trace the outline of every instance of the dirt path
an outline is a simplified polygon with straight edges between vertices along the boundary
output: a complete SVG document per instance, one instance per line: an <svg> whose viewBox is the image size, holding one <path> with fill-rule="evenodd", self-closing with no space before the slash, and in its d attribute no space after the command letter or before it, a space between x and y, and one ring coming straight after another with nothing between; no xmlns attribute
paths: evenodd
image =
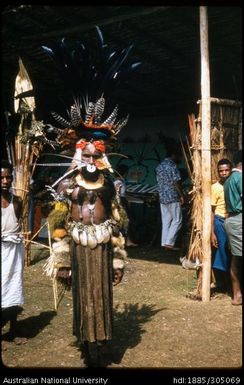
<svg viewBox="0 0 244 385"><path fill-rule="evenodd" d="M129 263L122 283L114 288L114 335L113 342L107 346L104 356L107 368L227 368L238 369L242 364L242 307L232 306L230 297L225 294L219 294L206 303L189 299L185 296L196 287L196 276L195 271L182 269L178 257L172 252L165 253L158 248L140 248L129 249ZM20 316L20 322L26 331L27 343L20 345L6 341L7 325L2 331L2 359L5 366L12 368L80 368L84 367L72 333L72 305L71 292L66 292L56 314L53 309L53 298L52 283L43 273L43 265L46 259L41 259L25 269L25 280L26 302L23 312ZM35 255L35 260L42 257L40 250Z"/></svg>

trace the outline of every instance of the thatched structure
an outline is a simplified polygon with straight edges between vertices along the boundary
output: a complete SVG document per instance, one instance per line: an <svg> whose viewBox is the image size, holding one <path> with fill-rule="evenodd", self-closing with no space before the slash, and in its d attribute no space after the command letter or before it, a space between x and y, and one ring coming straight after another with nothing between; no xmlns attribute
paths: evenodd
<svg viewBox="0 0 244 385"><path fill-rule="evenodd" d="M234 152L241 148L242 124L242 106L241 102L237 101L222 99L211 98L211 182L213 183L218 179L217 172L217 162L222 158L227 158L231 160ZM191 157L187 161L189 171L190 169L193 188L191 191L191 218L192 224L190 242L188 250L187 259L202 262L202 239L201 235L204 224L202 220L202 197L201 184L202 184L201 165L201 101L199 101L199 114L197 118L192 114L188 116L190 132L188 146L188 152ZM199 264L198 275L198 282L197 295L201 296L201 264Z"/></svg>
<svg viewBox="0 0 244 385"><path fill-rule="evenodd" d="M239 149L241 148L242 124L241 120L242 116L241 102L223 99L211 98L211 168L212 182L218 180L217 169L217 162L222 158L227 158L232 161L233 154ZM201 116L201 110L198 115Z"/></svg>

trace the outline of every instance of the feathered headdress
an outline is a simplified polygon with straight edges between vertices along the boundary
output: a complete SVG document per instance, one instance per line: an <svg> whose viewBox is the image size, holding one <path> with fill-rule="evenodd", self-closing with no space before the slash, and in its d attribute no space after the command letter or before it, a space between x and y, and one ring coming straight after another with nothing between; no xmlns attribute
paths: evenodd
<svg viewBox="0 0 244 385"><path fill-rule="evenodd" d="M65 90L71 94L73 99L72 105L68 107L68 119L64 118L57 113L52 111L52 115L60 124L64 129L64 135L71 132L75 131L77 138L93 139L98 140L113 140L128 120L128 114L125 118L118 119L118 106L116 105L111 113L105 113L105 99L115 86L132 71L140 65L140 62L130 64L126 64L127 57L133 46L132 44L125 48L112 50L105 44L101 30L96 26L96 30L98 41L98 48L94 54L83 42L78 41L72 46L68 44L65 38L53 43L48 47L43 45L42 47L47 54L51 57L61 77L65 84Z"/></svg>

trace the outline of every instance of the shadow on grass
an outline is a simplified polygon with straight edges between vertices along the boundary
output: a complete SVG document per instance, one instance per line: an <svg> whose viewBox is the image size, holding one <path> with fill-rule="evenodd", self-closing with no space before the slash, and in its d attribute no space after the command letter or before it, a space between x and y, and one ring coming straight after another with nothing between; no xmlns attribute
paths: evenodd
<svg viewBox="0 0 244 385"><path fill-rule="evenodd" d="M132 247L127 248L128 256L129 258L134 259L150 261L169 264L181 265L181 263L179 259L181 255L181 251L176 251L166 250L159 246L145 246L141 246L132 248Z"/></svg>
<svg viewBox="0 0 244 385"><path fill-rule="evenodd" d="M32 244L31 247L31 265L34 265L40 261L46 259L50 256L50 252L48 248L45 246L48 246L48 240L44 238L35 238L34 241L38 243L34 244Z"/></svg>
<svg viewBox="0 0 244 385"><path fill-rule="evenodd" d="M128 304L124 303L123 310L118 310L119 305L115 307L114 312L114 322L113 329L114 329L112 341L105 345L104 350L102 356L103 366L105 367L113 363L119 364L121 362L124 355L127 349L130 349L138 345L141 341L142 335L146 331L142 328L144 324L150 321L153 316L166 308L154 309L154 305L138 304Z"/></svg>
<svg viewBox="0 0 244 385"><path fill-rule="evenodd" d="M17 322L17 326L15 334L15 337L20 337L29 339L33 338L37 335L48 325L49 325L54 316L56 316L57 313L54 311L45 311L47 312L42 312L38 315L29 317L22 320L18 320ZM7 333L1 335L2 340L9 340L10 336L8 331Z"/></svg>

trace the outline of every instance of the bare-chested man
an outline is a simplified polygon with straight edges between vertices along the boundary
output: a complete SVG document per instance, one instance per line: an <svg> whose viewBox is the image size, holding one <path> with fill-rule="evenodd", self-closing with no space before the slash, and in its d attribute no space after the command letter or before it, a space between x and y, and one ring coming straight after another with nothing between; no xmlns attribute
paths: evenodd
<svg viewBox="0 0 244 385"><path fill-rule="evenodd" d="M103 141L88 141L81 139L76 145L76 152L70 169L78 167L70 176L59 183L57 192L63 194L69 202L69 212L67 220L67 228L71 236L70 248L71 260L73 307L73 333L81 345L86 361L89 366L89 348L96 346L97 352L104 343L112 338L112 299L113 285L121 281L123 274L123 264L115 266L113 262L114 254L112 239L123 239L118 229L119 214L114 202L115 194L114 185L108 170L109 166L105 152L105 145ZM64 276L64 270L60 268L60 274Z"/></svg>

